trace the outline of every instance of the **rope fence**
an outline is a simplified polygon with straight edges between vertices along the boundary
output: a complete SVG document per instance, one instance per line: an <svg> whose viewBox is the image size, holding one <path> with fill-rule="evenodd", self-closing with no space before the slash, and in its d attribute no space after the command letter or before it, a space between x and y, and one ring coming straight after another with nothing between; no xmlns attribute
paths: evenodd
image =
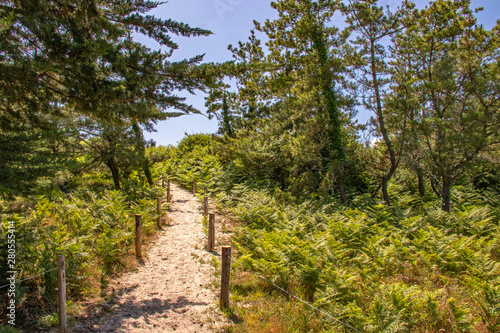
<svg viewBox="0 0 500 333"><path fill-rule="evenodd" d="M361 333L360 331L347 324L343 322L337 318L309 303L300 298L284 289L279 286L263 276L249 268L246 265L230 256L231 260L237 263L253 274L265 281L269 283L281 291L287 294L297 300L305 304L315 310L319 312L340 324L356 332Z"/></svg>
<svg viewBox="0 0 500 333"><path fill-rule="evenodd" d="M57 267L50 269L41 273L35 275L24 279L22 280L16 281L15 284L16 284L30 280L37 277L48 273L58 269L58 267ZM7 287L11 285L12 284L7 284L2 286L1 285L0 289L6 288Z"/></svg>
<svg viewBox="0 0 500 333"><path fill-rule="evenodd" d="M91 249L92 250L96 249L99 245L101 245L112 238L122 234L129 229L130 229L130 227L135 225L135 223L133 223L122 229L98 243L94 244ZM22 280L16 281L15 284L16 284L30 280L58 269L58 267L54 267L54 268L47 270L43 272L24 279ZM74 258L66 262L66 265L80 258L81 257L87 256L90 254L88 253L80 253ZM5 284L7 285L0 286L0 290L1 289L5 288L11 285L9 284Z"/></svg>
<svg viewBox="0 0 500 333"><path fill-rule="evenodd" d="M229 307L229 292L231 260L240 265L245 269L259 278L267 282L279 290L327 317L357 333L362 333L357 329L293 294L251 269L241 262L231 256L231 246L222 246L221 282L220 305L221 310ZM15 284L22 283L54 271L58 269L58 291L59 295L60 329L67 329L66 317L65 274L65 269L67 265L76 260L89 255L91 251L85 253L79 253L77 256L66 262L64 260L64 256L58 256L57 260L58 264L53 268L27 278L4 285L0 286L0 290ZM120 236L134 226L136 227L135 240L136 257L141 260L142 228L142 216L136 213L135 218L135 223L130 224L102 240L96 243L90 248L93 250L113 238ZM203 202L203 215L209 217L208 222L208 236L207 251L212 252L215 244L215 213L208 213L208 200L205 187ZM171 201L170 185L172 185L168 179L167 196L167 202ZM161 214L161 198L157 198L158 213ZM196 193L197 182L193 181L193 193ZM160 182L163 189L165 186L165 182L163 177ZM160 218L158 218L158 225L160 228ZM65 289L63 293L61 289Z"/></svg>
<svg viewBox="0 0 500 333"><path fill-rule="evenodd" d="M57 255L57 266L37 274L18 281L13 281L5 285L0 286L0 290L9 287L11 287L57 270L58 277L57 282L58 286L59 310L59 322L61 330L64 331L67 329L66 304L66 278L65 274L66 268L70 263L76 260L89 255L92 251L112 239L120 236L126 232L132 227L135 226L135 244L136 256L138 259L142 259L141 251L142 239L142 216L139 214L135 214L135 222L131 223L98 242L95 242L89 250L85 253L78 253L75 257L68 261L65 261L64 255ZM161 222L162 214L161 203L166 200L162 198L157 198L157 212L159 215L157 222L157 226L161 231ZM167 195L166 201L171 202L170 185L170 180L168 180ZM162 176L161 183L162 188L164 188L165 182ZM103 248L105 250L113 244L109 244ZM6 273L11 273L18 274L14 270Z"/></svg>
<svg viewBox="0 0 500 333"><path fill-rule="evenodd" d="M256 276L270 284L281 291L327 317L357 333L361 333L359 330L346 323L295 295L289 292L253 270L248 267L243 263L231 256L231 246L221 246L221 279L220 302L220 309L223 310L229 307L229 292L231 261L234 261ZM207 251L209 252L213 252L215 241L215 214L209 212L208 200L206 187L204 188L203 205L203 216L209 216L208 224ZM193 180L193 194L196 193L197 182Z"/></svg>

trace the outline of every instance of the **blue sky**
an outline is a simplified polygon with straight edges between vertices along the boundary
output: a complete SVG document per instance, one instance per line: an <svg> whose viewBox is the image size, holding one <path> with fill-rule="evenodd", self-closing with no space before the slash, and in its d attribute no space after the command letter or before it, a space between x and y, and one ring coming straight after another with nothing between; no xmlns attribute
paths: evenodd
<svg viewBox="0 0 500 333"><path fill-rule="evenodd" d="M179 49L174 52L170 60L174 61L192 57L199 54L205 54L204 62L224 62L232 59L232 54L226 49L229 44L236 44L247 39L250 31L253 27L253 19L262 22L268 18L273 19L277 17L276 11L270 7L270 0L171 0L149 13L165 19L170 18L180 22L213 31L213 35L207 37L185 38L174 36L174 40L179 44ZM217 131L218 124L215 119L209 120L205 115L188 115L159 122L156 127L157 133L145 133L146 139L153 139L159 145L175 144L184 137L184 133L212 133ZM480 23L484 24L487 28L491 28L500 17L500 0L472 0L472 8L483 6L485 10L477 14ZM183 94L178 95L187 97L187 102L204 112L204 95L201 91L197 95ZM159 49L158 45L147 39L139 36L136 38L152 49ZM364 122L371 115L360 112L359 118ZM391 5L400 3L400 1L392 0L386 0L381 3ZM415 0L417 6L422 7L429 1L423 0Z"/></svg>

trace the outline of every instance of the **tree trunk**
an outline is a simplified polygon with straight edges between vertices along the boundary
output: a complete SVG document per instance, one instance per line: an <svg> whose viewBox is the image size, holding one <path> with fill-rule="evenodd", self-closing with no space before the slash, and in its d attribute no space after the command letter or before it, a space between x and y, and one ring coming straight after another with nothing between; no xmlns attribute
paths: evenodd
<svg viewBox="0 0 500 333"><path fill-rule="evenodd" d="M148 164L146 162L143 166L144 173L146 177L147 181L150 186L153 186L154 184L154 183L150 169Z"/></svg>
<svg viewBox="0 0 500 333"><path fill-rule="evenodd" d="M119 174L119 170L116 164L114 157L111 157L106 163L109 168L111 171L114 183L115 189L119 190L120 188L121 190Z"/></svg>
<svg viewBox="0 0 500 333"><path fill-rule="evenodd" d="M442 189L441 193L442 209L443 211L448 212L450 211L451 201L451 192L452 182L451 177L445 176L447 177L443 177Z"/></svg>
<svg viewBox="0 0 500 333"><path fill-rule="evenodd" d="M63 193L68 194L69 194L69 191L67 187L68 186L68 182L66 181L64 182L57 182L57 185Z"/></svg>
<svg viewBox="0 0 500 333"><path fill-rule="evenodd" d="M149 166L149 162L146 157L145 154L146 149L143 136L142 131L137 123L134 123L132 126L134 131L136 142L136 148L138 156L146 178L149 185L152 186L154 185L151 172Z"/></svg>
<svg viewBox="0 0 500 333"><path fill-rule="evenodd" d="M417 170L418 186L420 196L423 197L425 196L425 192L424 181L423 176L421 170Z"/></svg>
<svg viewBox="0 0 500 333"><path fill-rule="evenodd" d="M383 138L384 142L387 147L391 163L390 168L382 178L382 182L381 186L384 200L389 207L390 203L387 187L388 182L396 170L398 165L398 159L395 152L390 139L389 135L385 126L385 121L383 113L380 89L378 77L376 69L375 43L373 39L370 39L371 72L372 76L374 90L375 94L376 106L376 112L379 128Z"/></svg>
<svg viewBox="0 0 500 333"><path fill-rule="evenodd" d="M431 187L434 193L435 193L438 198L441 198L441 193L438 191L436 182L432 177L431 179Z"/></svg>
<svg viewBox="0 0 500 333"><path fill-rule="evenodd" d="M390 200L388 192L388 181L390 177L386 175L382 177L381 189L382 189L383 198L387 206L391 205L390 204Z"/></svg>
<svg viewBox="0 0 500 333"><path fill-rule="evenodd" d="M338 184L342 203L347 203L347 198L344 183L344 169L343 165L346 158L345 156L344 145L342 141L341 120L340 111L337 104L337 96L333 87L335 84L331 74L331 69L328 64L328 49L326 45L326 38L321 27L316 25L311 36L313 49L317 52L317 57L320 69L321 76L320 80L321 84L321 92L323 96L326 108L324 116L327 120L326 131L329 135L329 145L327 155L327 160L331 163L333 158L335 164L339 163L338 172Z"/></svg>
<svg viewBox="0 0 500 333"><path fill-rule="evenodd" d="M229 108L227 102L227 96L224 96L223 100L222 111L223 120L223 124L222 128L224 133L222 134L226 134L230 137L233 137L233 134L231 122L229 111Z"/></svg>
<svg viewBox="0 0 500 333"><path fill-rule="evenodd" d="M375 190L371 195L371 197L372 199L376 197L381 187L381 183L380 183Z"/></svg>
<svg viewBox="0 0 500 333"><path fill-rule="evenodd" d="M340 169L339 176L339 186L341 201L341 203L345 204L347 202L347 198L345 188L343 179L344 177L344 170L343 165Z"/></svg>

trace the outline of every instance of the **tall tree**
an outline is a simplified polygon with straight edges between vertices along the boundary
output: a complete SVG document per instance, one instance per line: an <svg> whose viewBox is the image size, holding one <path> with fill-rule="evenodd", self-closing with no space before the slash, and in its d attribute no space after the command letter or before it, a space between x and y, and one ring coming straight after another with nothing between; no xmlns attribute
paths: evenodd
<svg viewBox="0 0 500 333"><path fill-rule="evenodd" d="M39 178L46 177L54 177L58 166L60 167L61 156L57 156L51 149L54 139L53 135L47 131L42 132L38 129L29 127L19 126L16 132L0 132L0 194L9 198L13 197L20 194L25 195L31 193L36 186L36 182Z"/></svg>
<svg viewBox="0 0 500 333"><path fill-rule="evenodd" d="M121 2L88 0L76 2L67 0L63 1L42 0L38 1L7 1L0 5L2 19L13 13L12 24L2 32L4 39L0 49L1 59L0 93L3 97L0 106L3 113L17 113L16 118L41 115L45 112L57 111L56 103L73 106L81 112L100 118L124 117L99 107L110 103L131 102L156 105L162 109L173 106L186 110L192 109L172 94L174 89L200 86L204 78L188 77L189 66L198 62L202 58L198 57L179 63L171 63L165 60L177 46L171 39L170 33L186 36L207 35L211 32L169 20L163 20L144 14L162 3L154 1L130 0ZM133 31L144 34L154 39L170 51L164 52L155 52L132 40Z"/></svg>
<svg viewBox="0 0 500 333"><path fill-rule="evenodd" d="M156 122L176 115L198 111L175 94L179 90L205 89L213 83L214 68L208 65L200 65L203 56L198 56L178 62L169 62L168 58L178 46L171 39L171 34L186 36L207 36L212 32L167 19L163 20L146 14L163 3L149 0L104 1L86 0L82 1L60 0L21 1L14 0L0 2L0 36L2 40L0 44L0 129L5 132L13 131L18 123L26 123L43 132L69 109L73 115L93 118L104 123L136 122L140 129L152 130ZM133 32L143 34L157 41L167 51L153 51L132 39ZM170 112L171 107L178 111Z"/></svg>
<svg viewBox="0 0 500 333"><path fill-rule="evenodd" d="M345 135L344 126L349 120L349 116L339 110L349 103L341 94L341 74L344 69L338 51L342 42L337 29L329 24L334 14L340 7L340 1L283 0L274 2L270 5L278 11L279 19L269 20L262 24L255 22L255 30L267 36L267 52L263 52L260 41L253 30L247 43L240 43L238 48L229 46L236 60L249 68L248 74L238 79L238 95L231 101L241 101L239 105L235 105L235 109L245 110L241 115L252 128L258 128L258 133L251 132L255 138L267 132L268 141L262 144L273 147L274 153L266 153L283 155L271 164L277 167L273 174L278 175L285 188L291 179L301 179L305 173L319 176L324 187L331 187L333 181L343 203L347 200L343 177L343 171L345 160ZM262 143L260 139L249 143L249 145ZM288 161L278 166L278 160ZM280 141L279 148L274 147Z"/></svg>
<svg viewBox="0 0 500 333"><path fill-rule="evenodd" d="M349 57L356 74L355 80L363 97L362 102L365 108L375 113L374 125L387 149L387 155L389 162L389 167L382 166L381 184L374 193L374 196L381 187L384 201L389 205L390 200L387 188L390 180L397 168L401 157L401 148L396 148L386 123L384 96L387 90L388 78L388 63L391 59L386 50L391 38L397 33L404 29L403 20L413 7L411 2L405 0L397 10L393 12L378 5L379 0L361 0L353 1L349 0L349 4L343 8L349 26L346 31L352 33L351 45L348 49Z"/></svg>
<svg viewBox="0 0 500 333"><path fill-rule="evenodd" d="M134 148L135 142L135 137L130 126L123 124L119 127L116 123L96 122L89 119L80 119L76 126L79 134L75 139L76 149L80 155L88 157L88 162L77 173L87 168L96 167L102 164L107 166L111 174L115 189L120 189L124 169L135 166L137 158Z"/></svg>
<svg viewBox="0 0 500 333"><path fill-rule="evenodd" d="M325 119L326 125L326 131L329 137L328 144L325 155L330 162L333 160L335 164L339 164L335 168L338 173L338 182L341 200L344 204L347 200L344 184L344 173L345 153L344 144L342 138L342 127L340 111L338 105L338 100L337 95L334 89L335 85L331 71L332 66L335 66L338 72L339 63L333 63L328 55L327 43L327 39L324 33L324 28L318 24L313 24L311 34L312 46L315 51L318 61L320 78L319 83L321 87L321 93L324 100L326 115Z"/></svg>
<svg viewBox="0 0 500 333"><path fill-rule="evenodd" d="M418 102L418 113L414 114L410 120L413 127L413 141L421 143L419 147L419 160L415 161L429 176L436 192L441 198L443 210L450 211L451 189L456 179L462 175L466 166L482 152L499 143L500 88L497 81L500 76L499 49L500 43L499 24L489 31L477 24L469 0L435 0L425 9L414 11L410 19L409 29L403 34L397 35L396 46L399 52L407 54L406 67L412 74L413 78L405 83L411 90Z"/></svg>

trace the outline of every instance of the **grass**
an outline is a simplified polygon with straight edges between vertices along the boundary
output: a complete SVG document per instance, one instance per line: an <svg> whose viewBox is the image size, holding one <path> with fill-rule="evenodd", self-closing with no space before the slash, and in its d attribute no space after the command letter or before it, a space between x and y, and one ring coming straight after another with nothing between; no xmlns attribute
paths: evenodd
<svg viewBox="0 0 500 333"><path fill-rule="evenodd" d="M315 312L307 308L304 304L289 298L281 292L269 286L266 282L252 274L238 269L232 276L231 281L231 307L228 315L233 323L227 327L224 328L224 332L232 332L236 333L251 332L273 333L290 332L316 332L321 326L321 320Z"/></svg>

